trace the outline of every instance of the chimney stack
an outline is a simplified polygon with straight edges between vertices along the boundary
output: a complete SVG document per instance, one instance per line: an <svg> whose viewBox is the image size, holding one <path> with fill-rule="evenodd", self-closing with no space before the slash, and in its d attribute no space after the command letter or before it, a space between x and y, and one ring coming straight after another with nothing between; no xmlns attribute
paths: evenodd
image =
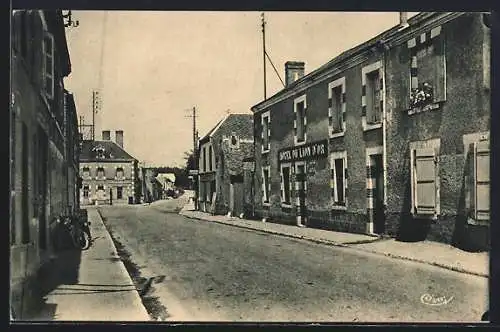
<svg viewBox="0 0 500 332"><path fill-rule="evenodd" d="M305 63L303 62L291 61L287 61L285 64L285 83L286 87L287 87L294 82L300 78L304 76L305 67Z"/></svg>
<svg viewBox="0 0 500 332"><path fill-rule="evenodd" d="M110 133L110 131L108 130L103 130L102 133L102 139L103 141L107 141L111 140Z"/></svg>
<svg viewBox="0 0 500 332"><path fill-rule="evenodd" d="M122 149L123 147L123 137L124 133L123 130L117 130L115 133L115 143L121 147Z"/></svg>
<svg viewBox="0 0 500 332"><path fill-rule="evenodd" d="M400 27L404 28L409 26L408 21L407 23L408 17L408 12L399 12L400 20Z"/></svg>

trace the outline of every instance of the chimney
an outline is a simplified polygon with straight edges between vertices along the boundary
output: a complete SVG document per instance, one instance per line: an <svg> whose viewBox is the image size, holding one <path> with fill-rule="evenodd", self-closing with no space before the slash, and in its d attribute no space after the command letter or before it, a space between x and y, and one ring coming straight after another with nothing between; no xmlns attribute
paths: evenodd
<svg viewBox="0 0 500 332"><path fill-rule="evenodd" d="M103 130L102 133L102 139L103 141L107 141L111 140L110 133L110 131L108 130Z"/></svg>
<svg viewBox="0 0 500 332"><path fill-rule="evenodd" d="M287 61L285 64L285 81L286 87L287 87L294 82L300 78L304 76L305 63L303 62L291 61Z"/></svg>
<svg viewBox="0 0 500 332"><path fill-rule="evenodd" d="M117 130L115 133L115 143L121 147L122 149L123 147L123 130Z"/></svg>
<svg viewBox="0 0 500 332"><path fill-rule="evenodd" d="M409 25L407 21L408 19L408 12L399 12L400 20L400 27L403 28L408 27Z"/></svg>

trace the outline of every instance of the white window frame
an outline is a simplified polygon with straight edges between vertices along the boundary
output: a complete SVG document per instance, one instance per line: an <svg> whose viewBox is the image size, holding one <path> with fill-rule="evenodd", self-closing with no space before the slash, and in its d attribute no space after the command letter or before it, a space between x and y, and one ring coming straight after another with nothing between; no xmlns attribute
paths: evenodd
<svg viewBox="0 0 500 332"><path fill-rule="evenodd" d="M382 61L379 60L373 63L362 68L362 86L366 86L367 76L375 71L379 71L379 80L383 79L382 70ZM367 116L362 114L362 125L363 131L367 131L382 128L382 114L381 117L381 121L377 123L371 124L367 123ZM384 89L384 84L382 84L380 88L380 97L383 103L385 103L384 94L385 96ZM361 103L362 107L366 107L366 95L361 95ZM367 108L366 112L370 111ZM366 92L366 87L365 90ZM381 111L382 113L382 108Z"/></svg>
<svg viewBox="0 0 500 332"><path fill-rule="evenodd" d="M346 195L347 191L348 183L346 175L347 165L347 151L335 151L330 153L330 189L334 189L334 194L331 198L331 206L333 210L346 210L348 205L348 200ZM335 160L342 159L343 161L343 175L344 185L343 187L344 205L337 204L338 199L337 186L337 176L335 168ZM331 176L332 171L334 175L332 180Z"/></svg>
<svg viewBox="0 0 500 332"><path fill-rule="evenodd" d="M413 216L421 218L428 218L437 219L441 212L440 209L440 165L439 160L440 142L440 138L423 141L418 141L410 142L410 165L411 197L411 201L410 212ZM417 195L416 177L415 160L415 152L419 149L435 149L434 157L436 158L435 169L435 186L436 190L435 197L435 211L434 215L430 214L428 215L422 214L418 214L416 207L417 203L416 199Z"/></svg>
<svg viewBox="0 0 500 332"><path fill-rule="evenodd" d="M294 146L298 146L306 144L307 140L307 99L306 94L303 94L303 95L294 99ZM304 119L303 123L304 127L303 129L304 135L304 140L300 142L299 143L298 138L296 134L297 122L297 105L303 102L304 104Z"/></svg>
<svg viewBox="0 0 500 332"><path fill-rule="evenodd" d="M281 205L284 207L292 207L292 164L290 163L282 163L280 166L280 175L281 191L280 189L281 195ZM283 169L285 168L289 168L289 203L285 202L285 189L284 176Z"/></svg>
<svg viewBox="0 0 500 332"><path fill-rule="evenodd" d="M262 202L264 206L268 206L270 205L271 187L271 181L270 166L263 166L262 169ZM268 175L267 184L268 187L266 192L266 184L265 178L264 171L267 171ZM266 197L266 193L267 193L269 197ZM266 199L266 198L267 198L267 202Z"/></svg>
<svg viewBox="0 0 500 332"><path fill-rule="evenodd" d="M55 54L55 50L54 39L53 35L47 31L44 31L43 38L42 46L43 62L43 81L44 93L47 99L53 100L55 93L55 81L54 64L55 60L54 58ZM47 37L50 41L51 45L50 44L51 49L46 51L46 43L45 41ZM47 64L47 59L45 58L50 58L51 67L50 69L46 68ZM51 86L49 88L47 85L47 78L50 78L51 82Z"/></svg>
<svg viewBox="0 0 500 332"><path fill-rule="evenodd" d="M329 131L329 138L335 138L344 136L346 128L346 121L345 117L346 113L346 101L344 98L346 91L346 81L345 77L342 77L328 84L328 97L332 102L333 106L333 99L332 90L341 86L341 108L342 126L342 130L338 132L333 133L333 126L328 125ZM328 114L329 118L332 117L333 108L330 105L328 108Z"/></svg>
<svg viewBox="0 0 500 332"><path fill-rule="evenodd" d="M262 153L266 153L270 151L270 147L271 127L271 122L270 111L267 111L261 114L261 126L262 124L261 131L261 140L262 138L261 149ZM264 131L263 133L264 127L264 119L267 119L268 122L267 127L267 132L268 130L267 137L267 147L264 146Z"/></svg>

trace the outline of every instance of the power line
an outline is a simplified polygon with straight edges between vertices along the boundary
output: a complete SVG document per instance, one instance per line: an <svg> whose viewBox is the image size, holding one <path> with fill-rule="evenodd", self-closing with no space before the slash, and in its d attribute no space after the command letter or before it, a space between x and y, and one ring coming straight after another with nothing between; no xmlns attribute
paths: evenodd
<svg viewBox="0 0 500 332"><path fill-rule="evenodd" d="M283 80L279 74L279 73L276 68L267 52L264 54L266 55L274 70L276 74L280 80L283 86L284 88L285 86L285 84Z"/></svg>

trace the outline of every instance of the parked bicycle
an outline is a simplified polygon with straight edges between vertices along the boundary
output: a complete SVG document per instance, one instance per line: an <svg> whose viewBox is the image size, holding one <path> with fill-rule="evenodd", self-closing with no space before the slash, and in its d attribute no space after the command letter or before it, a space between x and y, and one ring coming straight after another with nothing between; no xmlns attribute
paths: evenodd
<svg viewBox="0 0 500 332"><path fill-rule="evenodd" d="M77 216L64 215L57 218L59 233L57 237L58 241L57 246L58 248L67 247L67 240L70 240L72 247L83 250L87 249L91 246L92 239L89 226L91 222L85 221L82 222Z"/></svg>

